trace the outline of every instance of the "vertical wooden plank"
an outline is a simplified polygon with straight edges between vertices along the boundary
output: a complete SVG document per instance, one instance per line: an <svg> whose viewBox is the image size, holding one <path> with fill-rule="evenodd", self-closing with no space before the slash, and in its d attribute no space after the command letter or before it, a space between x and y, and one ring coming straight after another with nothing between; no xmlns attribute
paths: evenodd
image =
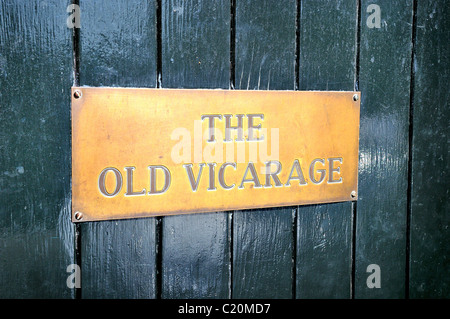
<svg viewBox="0 0 450 319"><path fill-rule="evenodd" d="M71 72L71 31L66 25L68 1L51 0L47 1L17 1L5 0L0 3L0 165L0 281L0 298L74 298L74 291L66 286L66 279L70 274L66 272L67 266L74 263L74 228L70 220L70 100Z"/></svg>
<svg viewBox="0 0 450 319"><path fill-rule="evenodd" d="M156 0L143 0L121 1L117 0L105 1L80 0L82 14L81 37L81 85L131 87L156 87L156 57L157 53L156 42Z"/></svg>
<svg viewBox="0 0 450 319"><path fill-rule="evenodd" d="M280 1L272 1L268 0L260 1L237 0L236 5L236 62L235 71L236 75L235 84L236 89L253 90L295 90L295 60L296 0Z"/></svg>
<svg viewBox="0 0 450 319"><path fill-rule="evenodd" d="M226 0L215 1L195 0L190 1L174 0L162 0L162 86L173 88L229 88L230 2ZM229 298L230 264L229 231L229 213L208 213L167 217L163 217L162 248L162 298Z"/></svg>
<svg viewBox="0 0 450 319"><path fill-rule="evenodd" d="M154 218L146 220L126 220L95 222L83 225L82 232L82 298L97 298L127 299L132 298L155 298L155 284L156 280L155 263L155 225Z"/></svg>
<svg viewBox="0 0 450 319"><path fill-rule="evenodd" d="M293 230L292 223L296 208L271 208L246 211L236 211L234 215L233 244L233 293L232 297L240 299L255 298L285 299L292 298L292 282Z"/></svg>
<svg viewBox="0 0 450 319"><path fill-rule="evenodd" d="M350 298L351 294L352 234L351 230L352 220L352 206L350 202L336 204L299 207L297 235L296 298ZM299 90L353 90L355 77L356 31L357 9L355 1L322 1L302 0L300 10L300 33ZM308 229L311 225L316 228Z"/></svg>
<svg viewBox="0 0 450 319"><path fill-rule="evenodd" d="M135 0L131 1L110 0L100 1L82 0L80 4L82 13L81 32L81 62L80 71L81 85L97 86L156 87L156 1ZM155 218L83 223L81 228L82 290L82 298L155 298L156 276L156 256Z"/></svg>
<svg viewBox="0 0 450 319"><path fill-rule="evenodd" d="M369 27L373 21L373 9L367 7L374 2L370 0L361 2L360 88L361 92L359 194L357 210L355 289L355 298L403 298L405 294L405 261L406 223L408 164L408 139L412 20L413 12L412 1L376 1L381 11L380 27ZM381 272L381 288L369 288L366 282L372 271L367 272L367 267L372 264L379 265Z"/></svg>
<svg viewBox="0 0 450 319"><path fill-rule="evenodd" d="M228 234L229 230L228 213L203 213L198 215L174 216L164 217L163 222L162 261L162 298L172 299L199 298L229 298L230 259Z"/></svg>
<svg viewBox="0 0 450 319"><path fill-rule="evenodd" d="M300 51L299 76L300 90L335 90L342 91L354 89L354 85L356 61L356 47L355 42L356 38L357 14L356 1L300 0Z"/></svg>
<svg viewBox="0 0 450 319"><path fill-rule="evenodd" d="M350 274L349 273L349 248L351 245L352 224L348 212L350 207L348 203L335 203L324 205L313 205L300 208L297 220L298 229L297 234L298 238L297 247L297 298L321 298L334 299L348 298L350 294L349 287ZM340 286L338 282L342 283Z"/></svg>
<svg viewBox="0 0 450 319"><path fill-rule="evenodd" d="M292 298L293 261L293 212L291 208L275 208L246 211L238 211L234 214L233 227L233 265L232 298ZM237 89L274 89L293 90L295 86L295 69L296 1L292 0L282 2L269 0L259 1L236 1L236 45L235 49L236 71L236 77L235 81Z"/></svg>
<svg viewBox="0 0 450 319"><path fill-rule="evenodd" d="M197 0L188 1L172 0L162 0L162 44L163 54L162 58L163 76L163 87L170 88L229 88L229 32L230 6L229 1L223 0L213 2Z"/></svg>
<svg viewBox="0 0 450 319"><path fill-rule="evenodd" d="M415 41L413 118L412 159L411 213L410 286L410 298L450 298L450 282L449 275L450 255L448 245L450 241L449 229L450 225L449 188L449 125L450 121L448 84L450 80L450 50L448 42L450 34L450 1L417 1L417 24Z"/></svg>

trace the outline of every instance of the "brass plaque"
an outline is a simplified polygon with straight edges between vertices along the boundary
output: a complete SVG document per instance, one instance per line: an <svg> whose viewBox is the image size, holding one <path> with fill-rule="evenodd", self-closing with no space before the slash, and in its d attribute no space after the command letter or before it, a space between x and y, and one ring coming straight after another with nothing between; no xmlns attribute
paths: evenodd
<svg viewBox="0 0 450 319"><path fill-rule="evenodd" d="M73 87L72 95L72 221L77 222L259 208L357 200L360 96L358 92L274 91L206 90Z"/></svg>

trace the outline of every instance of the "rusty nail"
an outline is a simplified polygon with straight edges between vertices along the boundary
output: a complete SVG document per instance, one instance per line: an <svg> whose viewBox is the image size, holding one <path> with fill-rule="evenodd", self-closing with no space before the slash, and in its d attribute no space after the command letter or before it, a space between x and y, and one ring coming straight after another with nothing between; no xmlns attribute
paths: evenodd
<svg viewBox="0 0 450 319"><path fill-rule="evenodd" d="M357 193L355 192L357 191L352 191L351 193L351 197L354 198L356 198Z"/></svg>
<svg viewBox="0 0 450 319"><path fill-rule="evenodd" d="M82 94L80 90L75 90L73 96L74 94L74 98L78 99L81 98Z"/></svg>
<svg viewBox="0 0 450 319"><path fill-rule="evenodd" d="M75 212L74 216L76 220L81 220L83 217L83 213L78 211L76 212Z"/></svg>
<svg viewBox="0 0 450 319"><path fill-rule="evenodd" d="M353 97L353 99L354 101L358 101L359 97L359 95L358 94L354 94Z"/></svg>

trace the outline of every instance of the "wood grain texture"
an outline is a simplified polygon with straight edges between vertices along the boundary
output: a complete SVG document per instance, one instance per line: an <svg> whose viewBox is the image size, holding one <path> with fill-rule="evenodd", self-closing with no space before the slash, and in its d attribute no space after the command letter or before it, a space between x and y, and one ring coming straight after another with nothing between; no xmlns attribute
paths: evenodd
<svg viewBox="0 0 450 319"><path fill-rule="evenodd" d="M204 213L196 215L163 217L163 263L162 267L163 283L162 298L229 298L230 264L230 253L228 236L230 225L227 213Z"/></svg>
<svg viewBox="0 0 450 319"><path fill-rule="evenodd" d="M450 237L449 228L450 224L449 189L449 125L450 121L448 84L450 80L450 49L448 43L450 32L450 3L446 1L417 1L417 25L415 43L414 72L413 131L411 203L410 280L410 298L450 298L450 282L449 278L450 254L449 245Z"/></svg>
<svg viewBox="0 0 450 319"><path fill-rule="evenodd" d="M297 218L297 292L296 297L300 299L321 298L335 299L348 298L350 293L349 283L351 279L349 270L351 257L351 238L352 231L351 208L349 203L334 203L325 205L313 205L300 208Z"/></svg>
<svg viewBox="0 0 450 319"><path fill-rule="evenodd" d="M293 218L292 209L288 208L239 211L234 213L233 222L233 265L232 298L292 298L293 261ZM283 2L267 0L263 1L236 1L236 46L235 53L236 77L235 81L237 89L274 89L293 90L295 86L295 46L296 2L291 0Z"/></svg>
<svg viewBox="0 0 450 319"><path fill-rule="evenodd" d="M357 212L355 298L403 298L405 293L405 256L408 167L408 138L410 87L411 43L413 10L412 1L381 1L377 2L381 9L381 28L369 28L366 23L370 15L366 9L373 1L362 1L361 14L360 75L361 105L359 189ZM381 288L368 288L366 281L369 274L366 268L371 264L379 265L381 272Z"/></svg>
<svg viewBox="0 0 450 319"><path fill-rule="evenodd" d="M207 1L195 0L191 1L171 0L162 0L162 67L163 87L168 88L229 88L229 66L230 6L230 2L225 0L213 1Z"/></svg>
<svg viewBox="0 0 450 319"><path fill-rule="evenodd" d="M156 1L122 1L117 0L87 1L81 0L80 7L82 12L80 84L92 86L147 87L156 87ZM155 218L142 219L117 221L107 221L99 223L86 223L81 226L82 298L156 298L156 256Z"/></svg>
<svg viewBox="0 0 450 319"><path fill-rule="evenodd" d="M356 59L356 26L357 14L356 1L327 1L301 0L300 5L300 49L299 76L300 90L336 90L341 91L354 90Z"/></svg>
<svg viewBox="0 0 450 319"><path fill-rule="evenodd" d="M236 89L257 90L295 90L295 63L296 1L292 0L282 1L273 1L267 0L259 1L237 0L236 5L236 45L235 85Z"/></svg>
<svg viewBox="0 0 450 319"><path fill-rule="evenodd" d="M276 208L240 211L234 212L233 231L233 298L242 299L287 299L292 298L292 279L293 233L292 223L296 208Z"/></svg>
<svg viewBox="0 0 450 319"><path fill-rule="evenodd" d="M66 25L66 8L69 2L57 0L21 2L6 0L0 2L0 213L0 298L74 298L74 290L67 287L66 280L69 275L66 271L67 266L74 263L74 228L70 220L70 136L71 32Z"/></svg>
<svg viewBox="0 0 450 319"><path fill-rule="evenodd" d="M108 299L155 298L155 287L156 281L155 262L156 246L154 217L147 220L141 219L113 221L89 222L82 226L82 298L91 299L103 298Z"/></svg>
<svg viewBox="0 0 450 319"><path fill-rule="evenodd" d="M351 298L352 231L348 229L352 223L352 202L331 205L299 207L298 212L296 273L296 298L313 298ZM299 90L342 90L353 91L355 83L356 51L356 23L357 13L356 2L344 1L336 1L331 4L329 1L314 1L302 0L299 19L300 33ZM323 235L322 242L318 243L317 239ZM322 227L328 224L327 231ZM311 225L316 228L306 229ZM317 269L323 271L318 274Z"/></svg>
<svg viewBox="0 0 450 319"><path fill-rule="evenodd" d="M218 88L227 89L229 85L229 68L230 26L229 22L230 2L225 0L215 1L206 1L198 0L192 1L170 0L162 2L162 88ZM163 218L162 227L162 298L228 298L230 294L230 269L229 214L225 212L172 216Z"/></svg>
<svg viewBox="0 0 450 319"><path fill-rule="evenodd" d="M80 0L80 6L82 14L81 23L81 84L95 86L144 87L156 87L156 58L157 54L156 41L156 0L144 1L137 0L127 1L114 0L108 1L96 1Z"/></svg>

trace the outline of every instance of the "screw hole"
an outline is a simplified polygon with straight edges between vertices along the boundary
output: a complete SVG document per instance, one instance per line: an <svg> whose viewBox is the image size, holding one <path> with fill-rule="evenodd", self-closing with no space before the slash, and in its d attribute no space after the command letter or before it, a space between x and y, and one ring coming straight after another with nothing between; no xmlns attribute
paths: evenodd
<svg viewBox="0 0 450 319"><path fill-rule="evenodd" d="M80 212L76 212L74 216L76 220L81 220L83 218L83 214Z"/></svg>
<svg viewBox="0 0 450 319"><path fill-rule="evenodd" d="M81 95L81 91L77 90L75 91L74 91L73 95L75 99L77 99L81 98L82 94Z"/></svg>

